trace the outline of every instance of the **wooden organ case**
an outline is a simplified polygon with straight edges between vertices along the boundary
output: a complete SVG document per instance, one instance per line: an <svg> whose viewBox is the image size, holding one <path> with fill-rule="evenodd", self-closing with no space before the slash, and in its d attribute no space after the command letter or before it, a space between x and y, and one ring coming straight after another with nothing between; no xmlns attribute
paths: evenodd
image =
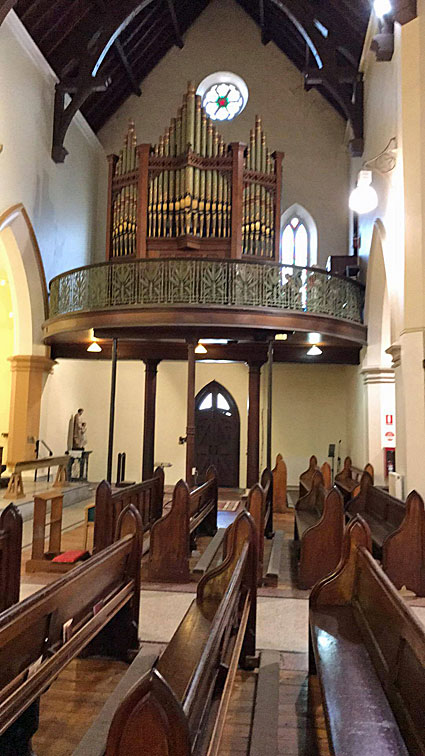
<svg viewBox="0 0 425 756"><path fill-rule="evenodd" d="M120 156L109 155L108 205L106 253L107 260L166 257L239 258L279 260L280 235L282 152L271 153L267 146L260 118L256 117L255 129L251 130L249 146L236 141L226 146L213 121L206 115L193 84L189 84L182 106L157 145L137 144L134 126L131 122Z"/></svg>

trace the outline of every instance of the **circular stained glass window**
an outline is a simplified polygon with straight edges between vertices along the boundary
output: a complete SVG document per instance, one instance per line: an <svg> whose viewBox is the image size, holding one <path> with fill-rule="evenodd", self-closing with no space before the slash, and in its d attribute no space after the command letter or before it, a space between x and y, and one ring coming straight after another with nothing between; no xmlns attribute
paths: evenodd
<svg viewBox="0 0 425 756"><path fill-rule="evenodd" d="M211 119L220 121L231 120L241 112L247 104L248 98L248 89L242 78L230 72L218 72L210 75L203 80L198 87L197 92L202 98L202 104L207 114Z"/></svg>

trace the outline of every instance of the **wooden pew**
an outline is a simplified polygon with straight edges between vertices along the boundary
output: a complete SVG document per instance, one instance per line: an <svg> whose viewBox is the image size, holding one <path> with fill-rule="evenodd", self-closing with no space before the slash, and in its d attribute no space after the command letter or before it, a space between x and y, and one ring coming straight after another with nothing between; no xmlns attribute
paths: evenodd
<svg viewBox="0 0 425 756"><path fill-rule="evenodd" d="M149 549L149 537L148 532L155 521L160 519L162 515L164 484L164 470L159 466L155 471L153 478L134 485L114 490L106 480L102 481L97 487L94 507L94 530L93 553L97 553L113 542L117 521L122 510L129 504L133 504L141 516L145 535L144 540L144 553Z"/></svg>
<svg viewBox="0 0 425 756"><path fill-rule="evenodd" d="M186 582L190 580L189 560L191 548L191 541L197 533L203 533L213 537L217 530L217 515L218 495L217 474L215 468L211 466L207 471L205 483L190 491L185 481L181 480L177 483L174 489L171 509L151 526L148 568L148 579L152 581L171 582Z"/></svg>
<svg viewBox="0 0 425 756"><path fill-rule="evenodd" d="M25 495L23 487L22 472L27 471L58 466L56 477L52 487L61 487L67 482L67 475L66 471L69 460L69 456L63 455L17 462L14 466L4 498L7 499L16 499L23 498Z"/></svg>
<svg viewBox="0 0 425 756"><path fill-rule="evenodd" d="M383 568L398 589L405 587L420 596L425 596L425 517L424 502L415 490L410 493L405 503L391 496L384 490L374 486L371 476L365 471L362 476L358 495L349 502L346 513L349 519L353 519L359 513L369 525L375 555L382 560Z"/></svg>
<svg viewBox="0 0 425 756"><path fill-rule="evenodd" d="M129 504L117 520L117 541L64 576L0 614L0 753L4 756L31 754L30 740L38 726L38 712L40 696L72 659L82 652L127 660L130 652L137 650L140 589L140 566L143 534L140 514Z"/></svg>
<svg viewBox="0 0 425 756"><path fill-rule="evenodd" d="M299 587L305 589L310 588L319 580L334 570L340 561L344 527L344 511L342 497L335 487L327 493L324 486L323 476L320 471L316 470L313 477L311 490L297 501L295 508L294 541L300 546L300 557L298 569L298 577Z"/></svg>
<svg viewBox="0 0 425 756"><path fill-rule="evenodd" d="M273 511L277 513L285 513L289 511L287 497L287 467L280 452L276 458L275 468L272 470L273 480Z"/></svg>
<svg viewBox="0 0 425 756"><path fill-rule="evenodd" d="M422 627L370 553L371 539L367 523L360 517L356 517L347 528L343 550L343 559L335 572L317 584L310 595L310 674L317 674L320 681L326 725L332 753L348 756L363 754L370 756L422 756L425 752L425 700L423 693L425 686L425 635Z"/></svg>
<svg viewBox="0 0 425 756"><path fill-rule="evenodd" d="M22 518L18 509L11 502L2 512L0 516L0 613L13 604L19 601L22 541Z"/></svg>
<svg viewBox="0 0 425 756"><path fill-rule="evenodd" d="M255 526L248 512L241 512L230 529L225 557L222 563L203 577L198 585L196 597L157 664L127 695L116 710L109 732L105 751L90 751L91 756L126 756L130 754L184 756L199 755L218 756L232 688L238 664L244 668L251 668L256 665L255 654L257 560Z"/></svg>
<svg viewBox="0 0 425 756"><path fill-rule="evenodd" d="M364 470L353 466L351 458L347 456L344 461L342 470L335 476L335 483L341 492L346 503L357 493L357 489L360 483L361 477L364 471L368 471L373 481L374 475L374 471L373 466L369 463L365 466Z"/></svg>
<svg viewBox="0 0 425 756"><path fill-rule="evenodd" d="M264 536L268 539L274 538L273 525L273 485L274 481L273 476L269 469L265 468L261 476L260 482L251 488L248 494L246 506L247 511L251 514L255 523L258 540L258 586L263 585L264 557ZM269 575L269 568L266 573ZM271 561L277 561L276 558Z"/></svg>
<svg viewBox="0 0 425 756"><path fill-rule="evenodd" d="M318 468L318 463L316 455L312 455L309 461L309 465L306 471L301 474L299 480L299 497L302 497L310 491L314 474Z"/></svg>

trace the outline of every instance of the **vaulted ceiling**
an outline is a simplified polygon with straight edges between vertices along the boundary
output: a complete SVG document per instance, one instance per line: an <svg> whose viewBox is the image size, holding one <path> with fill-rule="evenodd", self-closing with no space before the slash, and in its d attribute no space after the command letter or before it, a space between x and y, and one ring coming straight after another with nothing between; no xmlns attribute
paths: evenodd
<svg viewBox="0 0 425 756"><path fill-rule="evenodd" d="M75 112L80 109L95 131L100 129L131 93L139 93L144 79L173 45L184 46L184 35L208 4L207 0L50 0L5 0L12 6L61 81L56 92L53 158L58 161L65 159L64 136ZM262 43L273 41L304 74L307 88L316 86L352 125L354 138L354 151L361 151L362 131L362 84L358 67L371 10L371 0L236 0L258 25ZM401 5L412 4L415 0L399 0ZM71 95L71 104L66 105L65 94Z"/></svg>

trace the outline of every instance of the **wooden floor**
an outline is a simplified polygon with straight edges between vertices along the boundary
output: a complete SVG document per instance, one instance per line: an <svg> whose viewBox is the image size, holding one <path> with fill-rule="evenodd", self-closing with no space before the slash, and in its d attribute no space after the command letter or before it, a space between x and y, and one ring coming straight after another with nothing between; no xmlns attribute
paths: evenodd
<svg viewBox="0 0 425 756"><path fill-rule="evenodd" d="M70 756L86 730L97 714L125 671L126 665L120 662L78 659L69 665L42 698L39 730L32 743L37 756ZM329 756L319 690L314 680L310 690L313 705L309 707L308 692L307 654L282 652L280 656L280 684L278 753L287 756ZM240 671L237 676L221 751L222 756L245 756L248 752L257 674ZM285 531L285 539L278 588L260 588L259 595L304 599L308 598L308 592L298 590L295 580L295 555L291 541L293 532L293 514L275 515L274 527ZM80 526L63 534L63 549L82 548L85 528ZM28 548L23 554L23 582L39 585L53 581L56 577L48 573L25 575L24 566L31 553ZM144 589L187 591L189 586L143 584ZM219 513L220 526L226 526L236 514L226 510ZM199 539L198 548L201 553L209 539ZM267 561L271 543L265 542L265 557Z"/></svg>

